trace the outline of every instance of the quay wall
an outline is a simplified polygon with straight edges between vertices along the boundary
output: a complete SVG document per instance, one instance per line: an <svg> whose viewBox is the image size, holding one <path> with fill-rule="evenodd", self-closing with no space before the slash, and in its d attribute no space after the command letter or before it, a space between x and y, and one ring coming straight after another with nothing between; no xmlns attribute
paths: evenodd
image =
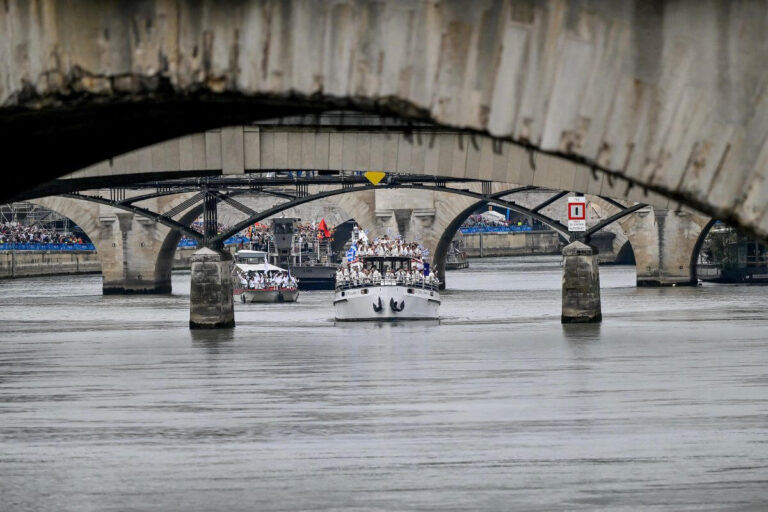
<svg viewBox="0 0 768 512"><path fill-rule="evenodd" d="M59 275L97 273L101 272L101 264L95 251L0 251L0 278L27 277L50 275Z"/></svg>
<svg viewBox="0 0 768 512"><path fill-rule="evenodd" d="M178 248L175 253L174 257L173 266L173 270L189 270L191 267L191 256L199 249L196 247L192 247L186 248Z"/></svg>
<svg viewBox="0 0 768 512"><path fill-rule="evenodd" d="M473 258L505 256L515 256L539 254L559 254L563 246L555 231L530 231L526 232L484 233L463 234L464 248L468 257Z"/></svg>
<svg viewBox="0 0 768 512"><path fill-rule="evenodd" d="M55 275L90 274L101 272L101 264L97 251L0 251L0 279L7 278L34 277L38 276ZM175 252L173 270L189 270L191 264L190 257L198 248L180 248Z"/></svg>

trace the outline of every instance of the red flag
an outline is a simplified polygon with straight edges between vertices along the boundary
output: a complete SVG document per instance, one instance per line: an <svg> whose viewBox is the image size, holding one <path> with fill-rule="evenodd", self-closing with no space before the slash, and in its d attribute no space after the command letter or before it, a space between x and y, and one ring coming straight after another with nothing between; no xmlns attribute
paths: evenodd
<svg viewBox="0 0 768 512"><path fill-rule="evenodd" d="M320 223L318 225L318 230L322 233L325 238L330 238L330 232L324 219L321 219Z"/></svg>

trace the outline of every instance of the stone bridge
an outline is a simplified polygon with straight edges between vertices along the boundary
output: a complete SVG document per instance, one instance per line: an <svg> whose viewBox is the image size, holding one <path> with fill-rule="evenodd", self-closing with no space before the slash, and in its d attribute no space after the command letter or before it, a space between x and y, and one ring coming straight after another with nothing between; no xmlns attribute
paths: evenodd
<svg viewBox="0 0 768 512"><path fill-rule="evenodd" d="M102 266L104 293L169 293L172 289L170 276L174 255L181 233L148 217L102 204L86 201L84 197L114 193L115 189L90 191L80 199L69 197L48 197L33 200L68 217L81 226L95 244ZM342 211L345 218L353 218L363 227L374 233L399 233L412 240L418 240L430 250L442 281L445 282L444 263L449 243L462 221L483 202L448 192L406 189L375 189L338 195L324 200ZM609 226L619 244L630 243L637 261L638 285L690 284L695 278L693 262L705 227L709 219L689 211L670 211L649 206ZM172 218L187 226L203 212L199 201L185 207L185 202L193 199L194 193L188 192L147 199L136 204L159 213L173 211ZM564 223L566 196L561 197L558 191L537 189L519 192L506 198L526 208L533 208L553 197L560 197L541 209L542 215ZM588 195L589 226L620 210L617 206L604 199ZM517 185L492 183L491 192L517 189ZM480 192L482 183L467 183L453 186ZM326 191L329 186L312 186L307 191L310 195ZM261 204L271 207L282 202L263 198Z"/></svg>
<svg viewBox="0 0 768 512"><path fill-rule="evenodd" d="M52 196L33 199L35 203L50 209L70 219L83 229L95 246L101 265L104 294L165 293L171 293L171 275L174 256L182 233L156 222L152 219L111 207L79 199ZM151 199L151 206L159 211L168 211L191 197L192 193ZM200 208L183 209L177 217L179 222L190 225L200 213Z"/></svg>
<svg viewBox="0 0 768 512"><path fill-rule="evenodd" d="M452 174L472 172L497 182L526 182L525 174L548 176L542 186L594 193L609 177L626 189L625 197L652 191L768 238L766 122L765 67L768 47L760 44L768 26L768 6L765 2L693 1L644 2L494 0L429 2L307 1L181 2L112 0L65 4L52 0L7 0L0 12L4 35L0 44L0 136L6 149L5 198L51 178L159 141L222 126L281 116L343 108L386 113L492 137L473 142L458 142L414 145L403 169L423 157L425 173L450 168ZM370 144L369 165L377 168L389 154L386 141ZM496 147L498 159L472 161L467 147ZM293 152L285 158L304 157Z"/></svg>
<svg viewBox="0 0 768 512"><path fill-rule="evenodd" d="M478 178L489 182L530 184L653 205L654 213L645 215L659 240L686 229L665 212L687 206L768 240L768 126L765 66L768 46L759 44L768 28L768 2L690 1L644 2L494 0L426 2L255 0L239 2L95 1L66 4L52 0L7 0L0 11L0 63L0 133L7 172L0 199L8 199L51 179L103 161L81 178L98 187L119 185L133 174L189 170L203 175L217 169L222 174L282 168L379 170ZM411 123L397 134L329 133L279 135L283 127L257 126L258 146L247 142L253 121L344 109L392 115ZM599 308L599 283L594 253L579 242L566 252L565 275L588 276L564 283L564 321L583 304ZM178 137L176 152L150 147L151 163L131 151ZM216 136L186 136L221 127L217 161ZM655 259L673 261L659 248Z"/></svg>

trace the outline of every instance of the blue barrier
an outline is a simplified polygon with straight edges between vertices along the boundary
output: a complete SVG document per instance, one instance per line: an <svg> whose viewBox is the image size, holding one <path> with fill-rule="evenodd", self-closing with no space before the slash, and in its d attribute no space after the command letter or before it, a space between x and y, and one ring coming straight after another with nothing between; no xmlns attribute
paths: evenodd
<svg viewBox="0 0 768 512"><path fill-rule="evenodd" d="M231 245L246 244L250 242L248 238L244 236L234 236L224 241L224 245ZM179 242L178 247L188 248L189 247L197 247L198 245L197 241L192 239L183 239Z"/></svg>
<svg viewBox="0 0 768 512"><path fill-rule="evenodd" d="M55 244L33 243L2 243L0 246L0 251L18 250L21 251L94 251L96 247L92 244ZM225 240L224 245L236 245L241 243L246 244L250 241L246 236L236 236ZM184 239L179 242L178 247L198 247L197 240L188 239Z"/></svg>
<svg viewBox="0 0 768 512"><path fill-rule="evenodd" d="M94 251L95 249L94 244L53 244L31 243L4 243L0 245L0 250L39 251Z"/></svg>
<svg viewBox="0 0 768 512"><path fill-rule="evenodd" d="M530 226L484 226L482 227L462 227L460 230L462 234L491 233L521 232L528 232L534 229Z"/></svg>

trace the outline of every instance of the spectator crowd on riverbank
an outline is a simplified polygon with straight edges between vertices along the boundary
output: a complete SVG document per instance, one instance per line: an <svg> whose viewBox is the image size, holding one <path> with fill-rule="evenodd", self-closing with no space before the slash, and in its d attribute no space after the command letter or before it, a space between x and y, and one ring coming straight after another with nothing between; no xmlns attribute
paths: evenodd
<svg viewBox="0 0 768 512"><path fill-rule="evenodd" d="M529 226L529 223L527 219L518 220L514 220L502 218L498 219L489 218L479 214L477 215L472 215L464 221L461 227L466 228L476 227L480 228L487 227L500 227L519 226L517 227Z"/></svg>
<svg viewBox="0 0 768 512"><path fill-rule="evenodd" d="M85 241L80 237L72 233L59 233L51 229L44 228L38 225L26 226L16 223L0 223L0 244L78 244L89 243L89 241Z"/></svg>

